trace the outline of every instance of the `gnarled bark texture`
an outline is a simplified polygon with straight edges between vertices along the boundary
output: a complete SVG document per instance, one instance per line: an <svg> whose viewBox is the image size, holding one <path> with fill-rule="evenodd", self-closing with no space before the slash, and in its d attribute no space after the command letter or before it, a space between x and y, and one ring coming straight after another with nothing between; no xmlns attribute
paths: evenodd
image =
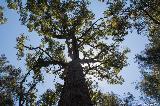
<svg viewBox="0 0 160 106"><path fill-rule="evenodd" d="M58 106L93 106L91 102L90 96L89 95L89 91L87 85L85 81L85 77L83 73L83 69L81 65L78 61L74 60L73 61L69 63L68 69L66 73L66 77L64 81L64 85L61 95L60 99L61 98L58 104Z"/></svg>

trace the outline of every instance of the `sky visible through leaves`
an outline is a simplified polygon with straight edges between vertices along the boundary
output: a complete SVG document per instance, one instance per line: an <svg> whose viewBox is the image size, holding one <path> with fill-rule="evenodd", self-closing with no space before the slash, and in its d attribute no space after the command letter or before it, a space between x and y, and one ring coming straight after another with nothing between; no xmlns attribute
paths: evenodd
<svg viewBox="0 0 160 106"><path fill-rule="evenodd" d="M134 82L136 82L140 80L140 69L138 69L138 65L139 64L135 63L135 55L141 52L144 48L147 43L147 39L146 36L136 34L135 30L134 32L130 33L126 36L122 46L122 48L124 48L128 47L131 51L132 52L128 53L128 61L129 65L123 69L120 73L123 77L125 81L122 85L110 85L105 81L103 81L99 83L101 91L104 92L109 92L113 91L114 93L119 95L123 95L123 93L131 92L135 97L138 97L140 94L140 92L136 90L135 91L135 86ZM7 18L8 19L6 24L2 25L0 25L0 54L5 54L8 59L10 62L12 64L17 67L21 67L24 71L25 69L24 64L23 66L24 61L17 61L16 52L17 52L15 47L16 45L16 37L23 33L30 36L30 41L36 45L39 41L35 35L36 34L35 32L29 33L27 28L26 27L21 25L19 20L19 16L15 11L11 10L9 10L5 8L4 11L5 15ZM96 18L103 16L102 12L105 10L106 6L104 3L101 3L97 1L94 1L91 5L91 7L90 7L96 15ZM54 79L52 75L46 74L45 75L45 83L43 84L38 85L40 95L41 94L48 88L53 87L53 85L51 84L53 80ZM5 6L5 0L1 0L0 3L0 5Z"/></svg>

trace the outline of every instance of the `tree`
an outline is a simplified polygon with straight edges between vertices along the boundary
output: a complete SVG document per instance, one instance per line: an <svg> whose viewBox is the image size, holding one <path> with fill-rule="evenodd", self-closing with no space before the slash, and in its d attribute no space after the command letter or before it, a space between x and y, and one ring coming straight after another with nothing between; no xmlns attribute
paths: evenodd
<svg viewBox="0 0 160 106"><path fill-rule="evenodd" d="M115 11L119 9L124 12L120 15L124 15L130 19L131 26L140 34L145 35L148 37L149 43L146 47L144 51L140 54L136 55L136 58L138 63L143 71L141 72L142 74L142 78L143 78L141 82L139 82L138 87L141 91L145 95L150 97L153 98L159 102L160 82L159 72L160 66L160 50L160 39L159 35L160 21L160 5L159 7L160 1L158 0L115 0L111 1L107 0L98 0L105 2L110 5L111 15L113 15L114 16L116 12ZM117 8L121 6L119 5L124 3L126 3L124 2L128 1L125 5L126 8ZM148 69L152 71L150 73L148 70Z"/></svg>
<svg viewBox="0 0 160 106"><path fill-rule="evenodd" d="M151 70L151 72L147 71L142 71L142 76L143 78L139 85L140 90L145 94L148 96L149 96L154 99L158 102L159 102L160 98L160 65L159 50L160 46L158 42L160 41L158 36L157 38L156 36L158 35L156 35L149 37L151 38L150 43L143 52L139 55L137 55L137 60L141 67L142 70L147 69Z"/></svg>
<svg viewBox="0 0 160 106"><path fill-rule="evenodd" d="M142 75L143 79L142 80L139 84L139 88L144 94L153 98L158 102L160 98L159 99L160 93L160 87L159 89L160 83L159 85L160 79L159 74L160 64L159 51L160 45L159 40L160 42L159 36L160 20L159 16L160 18L159 12L160 14L160 8L159 4L160 2L156 0L147 0L149 1L143 0L139 0L137 1L133 1L134 6L137 11L139 10L140 17L139 20L145 24L142 25L147 25L142 29L146 29L145 30L149 40L149 44L146 47L144 51L140 54L136 56L137 60L137 61L140 65L142 69L150 69L151 71L152 72L146 71L142 71Z"/></svg>
<svg viewBox="0 0 160 106"><path fill-rule="evenodd" d="M126 16L129 17L130 21L132 21L134 22L131 22L131 26L140 34L145 35L148 37L149 43L141 54L137 55L136 56L137 61L140 66L143 70L141 73L143 78L141 82L138 84L139 88L142 92L148 96L157 100L158 103L159 99L159 85L160 87L159 80L159 72L160 66L159 51L160 45L159 41L160 41L159 37L160 19L160 14L159 16L160 10L160 5L159 7L160 1L156 0L129 0L129 1L126 6L126 9L122 8L120 9L125 12L121 13ZM113 2L110 2L107 0L107 4L108 3L111 5L112 9L112 11L116 10L119 5L119 0L116 2L116 0L113 0ZM148 72L147 68L151 70L151 72ZM115 12L112 12L112 15L115 15ZM104 0L100 0L104 2L106 1ZM124 1L121 2L125 2L125 0Z"/></svg>
<svg viewBox="0 0 160 106"><path fill-rule="evenodd" d="M0 60L0 91L1 97L0 95L1 100L0 105L8 105L6 104L13 106L14 97L16 90L16 84L17 86L16 82L18 78L19 80L19 74L20 70L15 68L11 65L8 65L8 61L7 63L6 58L4 55L1 55Z"/></svg>
<svg viewBox="0 0 160 106"><path fill-rule="evenodd" d="M85 80L85 76L90 75L94 76L101 80L105 79L110 83L123 83L123 77L117 75L123 67L127 65L126 62L126 58L125 54L129 51L125 50L121 52L118 49L119 44L123 41L124 37L127 33L127 29L129 28L129 24L126 17L122 16L105 16L99 19L95 19L95 16L92 12L88 7L90 3L88 0L63 0L65 1L57 0L28 0L25 2L8 0L8 7L16 10L19 12L21 22L28 27L29 31L36 31L41 39L41 41L38 47L30 46L25 45L25 41L26 37L20 36L17 40L17 44L18 54L19 58L26 55L26 60L28 68L34 71L35 74L41 76L42 69L50 70L54 74L58 74L64 81L63 90L62 90L59 102L59 106L91 106L92 104L91 99L89 95L89 91ZM28 53L27 50L33 51ZM125 5L119 5L122 7Z"/></svg>
<svg viewBox="0 0 160 106"><path fill-rule="evenodd" d="M24 104L29 105L34 105L35 103L35 98L36 98L35 94L35 90L36 86L39 81L39 78L36 76L31 76L36 79L31 80L31 82L27 81L27 76L28 78L31 73L31 71L28 71L25 75L24 73L26 72L21 72L23 71L19 68L15 68L14 66L10 65L5 56L3 55L1 55L0 58L0 95L1 93L0 99L1 97L0 105L4 106L7 105L12 106L16 104L14 104L17 100L19 106L23 106Z"/></svg>

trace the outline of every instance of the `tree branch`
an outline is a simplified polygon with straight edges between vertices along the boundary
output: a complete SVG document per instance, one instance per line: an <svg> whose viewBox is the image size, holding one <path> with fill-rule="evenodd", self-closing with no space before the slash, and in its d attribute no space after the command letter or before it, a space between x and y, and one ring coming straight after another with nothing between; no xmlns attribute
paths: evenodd
<svg viewBox="0 0 160 106"><path fill-rule="evenodd" d="M29 70L25 75L21 82L19 83L23 84L25 81L28 75L30 74L31 70Z"/></svg>
<svg viewBox="0 0 160 106"><path fill-rule="evenodd" d="M90 31L95 24L100 20L104 19L105 17L104 18L100 18L95 21L90 27L91 28L88 28L83 34L82 32L82 37L81 35L80 40L84 35L85 37L88 32L89 31Z"/></svg>
<svg viewBox="0 0 160 106"><path fill-rule="evenodd" d="M25 94L27 97L29 93L32 89L34 89L35 88L38 83L38 82L39 81L35 82Z"/></svg>
<svg viewBox="0 0 160 106"><path fill-rule="evenodd" d="M153 23L154 22L159 25L160 25L160 22L157 20L152 16L144 9L142 9L146 14L146 16L147 14L152 21L153 19Z"/></svg>
<svg viewBox="0 0 160 106"><path fill-rule="evenodd" d="M40 65L44 65L41 67L46 66L50 66L48 65L53 64L58 65L56 64L63 66L64 67L68 64L66 63L61 61L55 60L49 55L50 54L46 52L46 51L39 47L33 47L23 46L26 48L30 50L34 50L38 49L45 53L45 55L46 53L49 58L50 56L51 61L45 61L41 59L37 62L42 63L44 63Z"/></svg>

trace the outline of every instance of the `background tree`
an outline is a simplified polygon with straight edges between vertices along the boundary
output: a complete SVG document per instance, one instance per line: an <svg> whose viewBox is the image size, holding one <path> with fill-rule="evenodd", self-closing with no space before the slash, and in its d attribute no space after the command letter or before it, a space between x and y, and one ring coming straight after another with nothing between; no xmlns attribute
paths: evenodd
<svg viewBox="0 0 160 106"><path fill-rule="evenodd" d="M20 68L15 68L14 66L10 65L8 61L7 61L5 56L3 55L1 55L0 58L0 95L1 93L0 99L1 97L0 105L4 106L8 104L8 105L12 106L17 104L14 103L18 102L19 106L28 105L35 105L36 101L36 95L35 93L36 89L35 89L37 84L39 81L38 77L36 76L31 76L35 78L32 81L30 77L30 81L27 81L29 76L31 73L31 71L29 71L25 74L23 74Z"/></svg>
<svg viewBox="0 0 160 106"><path fill-rule="evenodd" d="M160 57L159 53L160 43L159 44L160 39L159 35L160 21L160 14L159 16L160 10L160 5L159 7L160 1L154 0L143 0L135 1L133 0L134 8L137 12L135 13L139 15L139 18L136 19L140 22L144 24L138 24L144 27L141 28L145 29L143 32L145 31L147 33L144 33L148 36L149 42L148 46L147 44L145 50L139 55L136 56L137 60L137 62L141 65L139 66L143 69L142 74L143 79L142 80L139 84L139 89L146 95L150 97L155 99L158 103L159 101L160 97L160 76L159 72L160 66L159 68L160 62ZM147 71L144 71L145 70ZM152 71L149 71L150 70Z"/></svg>
<svg viewBox="0 0 160 106"><path fill-rule="evenodd" d="M149 43L147 47L146 45L146 49L139 55L137 55L137 60L141 67L142 70L143 68L142 74L142 78L143 78L139 85L140 85L140 88L142 92L148 96L151 96L149 97L153 98L159 102L160 96L160 66L159 68L160 62L159 47L160 47L158 42L159 40L160 42L159 37L155 38L157 36L155 35L153 36L151 37L150 45ZM151 40L153 40L154 38L154 41ZM145 69L146 71L143 70ZM149 71L150 70L152 71ZM153 39L152 38L153 37Z"/></svg>
<svg viewBox="0 0 160 106"><path fill-rule="evenodd" d="M113 1L105 0L100 0L98 1L102 1L111 6L110 7L111 12L108 13L113 16L117 15L115 11L120 10L121 12L122 10L121 15L128 17L132 29L137 30L138 34L144 35L148 37L149 43L146 47L144 51L140 54L136 56L137 61L140 66L143 70L141 73L142 73L142 80L138 85L141 92L147 96L148 96L157 100L157 102L159 101L160 85L159 81L160 81L159 73L160 65L159 67L160 57L160 51L159 53L160 43L159 31L160 25L160 5L159 7L160 1L158 0L111 0ZM125 3L125 8L121 8L121 4Z"/></svg>
<svg viewBox="0 0 160 106"><path fill-rule="evenodd" d="M14 100L13 95L14 97L14 92L12 91L15 91L15 83L17 82L15 82L17 78L19 70L15 69L14 67L10 65L6 65L6 61L7 62L5 57L3 54L0 58L0 93L1 97L0 95L1 102L0 100L0 105L8 105L6 104L13 106L13 102ZM11 74L13 75L15 76L11 76Z"/></svg>

